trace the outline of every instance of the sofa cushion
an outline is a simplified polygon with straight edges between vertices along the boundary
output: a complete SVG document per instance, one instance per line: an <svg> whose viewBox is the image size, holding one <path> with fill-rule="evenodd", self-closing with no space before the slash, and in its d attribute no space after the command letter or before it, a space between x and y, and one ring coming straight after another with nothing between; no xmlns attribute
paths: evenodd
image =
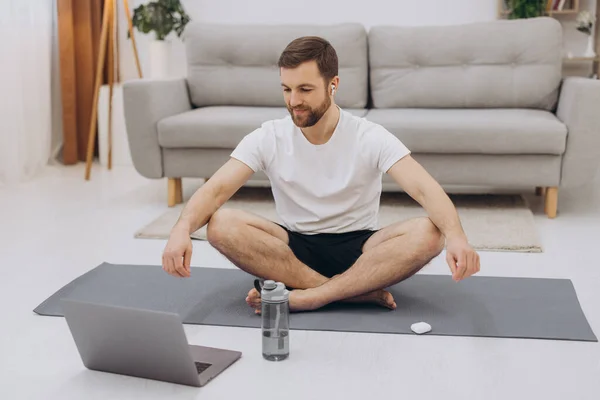
<svg viewBox="0 0 600 400"><path fill-rule="evenodd" d="M329 40L337 52L339 69L340 85L336 95L336 103L342 107L353 108L365 108L368 98L368 71L367 34L363 25L356 23L349 23L330 25L239 25L192 22L187 25L183 36L185 45L188 65L187 75L191 101L196 106L226 105L249 106L280 106L282 99L282 91L279 70L276 65L282 52L291 41L301 36L316 35Z"/></svg>
<svg viewBox="0 0 600 400"><path fill-rule="evenodd" d="M158 138L160 146L168 148L192 148L196 147L207 148L222 148L233 149L245 135L260 127L263 123L269 120L283 118L290 115L285 107L250 107L228 106L215 106L213 107L203 107L166 118L158 122ZM361 117L367 114L367 109L344 109L355 115Z"/></svg>
<svg viewBox="0 0 600 400"><path fill-rule="evenodd" d="M504 20L448 26L375 26L370 29L368 37L371 87L374 108L527 108L551 110L555 107L562 76L562 52L563 44L561 24L553 18L541 17L521 20Z"/></svg>
<svg viewBox="0 0 600 400"><path fill-rule="evenodd" d="M383 126L396 136L414 153L442 153L463 154L467 153L486 154L538 154L561 155L565 150L567 127L549 111L521 109L374 109L367 112L366 119Z"/></svg>

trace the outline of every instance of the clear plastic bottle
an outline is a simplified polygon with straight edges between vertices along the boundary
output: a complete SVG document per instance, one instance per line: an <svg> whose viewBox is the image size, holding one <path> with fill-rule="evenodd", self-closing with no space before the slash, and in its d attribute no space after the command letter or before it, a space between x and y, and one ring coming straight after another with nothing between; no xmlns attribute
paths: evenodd
<svg viewBox="0 0 600 400"><path fill-rule="evenodd" d="M278 361L285 360L289 355L289 292L283 283L265 280L261 292L262 337L262 352L265 359L271 361Z"/></svg>

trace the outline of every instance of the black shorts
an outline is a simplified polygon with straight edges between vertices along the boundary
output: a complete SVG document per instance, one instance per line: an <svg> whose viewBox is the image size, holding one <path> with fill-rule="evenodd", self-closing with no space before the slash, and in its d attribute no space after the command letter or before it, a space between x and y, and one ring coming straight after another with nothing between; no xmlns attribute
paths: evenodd
<svg viewBox="0 0 600 400"><path fill-rule="evenodd" d="M296 257L305 264L322 275L329 278L342 273L351 267L362 254L362 245L377 231L373 230L361 230L345 233L334 233L304 234L292 231L283 226L282 227L288 234L289 242L289 246Z"/></svg>

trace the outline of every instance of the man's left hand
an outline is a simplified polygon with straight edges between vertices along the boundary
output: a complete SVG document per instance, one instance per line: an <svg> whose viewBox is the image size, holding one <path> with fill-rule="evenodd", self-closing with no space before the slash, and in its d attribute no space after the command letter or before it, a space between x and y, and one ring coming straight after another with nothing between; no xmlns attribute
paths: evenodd
<svg viewBox="0 0 600 400"><path fill-rule="evenodd" d="M446 260L452 272L452 278L457 282L473 275L480 271L480 258L476 251L471 247L466 239L461 238L459 239L450 239L447 241L446 252Z"/></svg>

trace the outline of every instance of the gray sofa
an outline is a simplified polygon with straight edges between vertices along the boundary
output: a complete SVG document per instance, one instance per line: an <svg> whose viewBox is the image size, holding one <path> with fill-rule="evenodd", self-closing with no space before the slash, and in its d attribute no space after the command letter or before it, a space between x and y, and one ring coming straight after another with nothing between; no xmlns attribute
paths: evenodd
<svg viewBox="0 0 600 400"><path fill-rule="evenodd" d="M336 97L337 104L357 115L381 124L398 137L412 150L413 156L444 186L508 188L536 188L546 194L546 212L551 217L556 216L558 189L584 185L593 179L600 164L600 80L562 76L562 27L555 19L543 17L526 20L506 20L450 26L411 27L399 26L376 26L367 31L362 25L351 23L326 26L225 25L190 23L184 34L188 67L186 77L160 80L141 79L126 82L123 89L126 126L133 164L140 174L151 179L169 178L169 206L181 202L181 177L210 177L228 158L232 150L242 138L266 120L287 116L276 63L283 48L295 37L316 34L329 40L338 52L340 82ZM399 189L388 176L384 176L384 190ZM251 181L269 183L264 173L257 173Z"/></svg>

